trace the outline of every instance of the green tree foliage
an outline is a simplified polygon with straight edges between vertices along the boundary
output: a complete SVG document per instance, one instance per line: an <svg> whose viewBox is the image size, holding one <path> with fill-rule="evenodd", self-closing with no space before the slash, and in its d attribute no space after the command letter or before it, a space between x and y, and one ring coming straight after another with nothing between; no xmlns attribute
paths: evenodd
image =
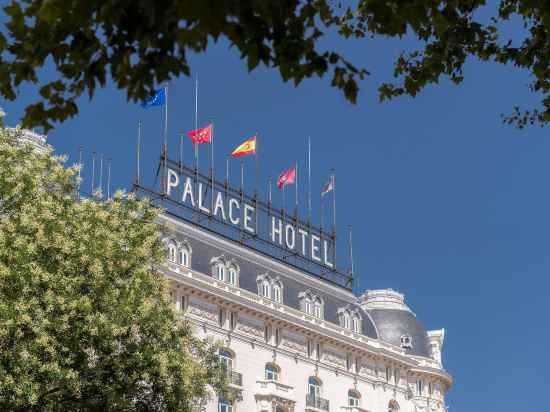
<svg viewBox="0 0 550 412"><path fill-rule="evenodd" d="M463 69L468 57L524 68L532 75L531 90L542 96L542 108L522 111L518 108L504 120L522 127L529 123L547 123L550 119L549 33L550 27L550 2L530 0L393 0L357 0L348 5L329 0L13 0L5 7L6 29L0 36L0 94L10 100L15 99L20 86L25 83L38 83L42 101L28 106L23 121L23 125L51 127L53 121L62 121L78 112L76 99L86 92L92 98L97 87L104 86L110 76L117 87L126 91L128 100L138 101L151 94L155 85L181 75L191 75L187 57L190 52L204 52L213 41L224 38L239 51L250 71L260 64L278 69L283 80L298 83L312 76L331 76L331 85L341 90L349 101L356 102L360 80L369 74L366 68L359 68L332 48L324 49L319 45L327 34L337 32L344 38L368 38L375 36L394 38L411 37L418 41L420 49L402 54L395 62L393 74L396 81L381 85L378 96L383 100L406 94L414 96L429 84L437 84L443 77L459 84L463 79ZM502 29L511 19L524 23L523 38L508 39ZM45 83L39 80L39 71L48 62L57 69L57 75Z"/></svg>
<svg viewBox="0 0 550 412"><path fill-rule="evenodd" d="M39 154L29 146L18 144L18 131L0 130L0 410L8 411L108 411L165 410L191 411L211 388L223 388L214 345L197 339L192 335L190 326L172 308L166 296L165 279L155 270L165 255L160 240L160 227L154 222L159 211L146 202L122 193L107 201L75 200L75 169L64 167L62 160L49 154Z"/></svg>

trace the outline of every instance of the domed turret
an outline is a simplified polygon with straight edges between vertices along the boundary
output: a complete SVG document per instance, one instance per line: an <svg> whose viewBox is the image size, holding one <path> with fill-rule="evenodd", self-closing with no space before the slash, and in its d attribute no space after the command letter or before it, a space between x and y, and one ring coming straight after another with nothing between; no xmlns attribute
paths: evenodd
<svg viewBox="0 0 550 412"><path fill-rule="evenodd" d="M369 290L360 296L360 303L362 308L370 314L376 325L379 335L379 339L386 342L403 348L413 355L427 357L432 357L432 353L430 347L428 334L425 328L418 320L415 315L405 303L404 299L404 295L391 289L386 289L382 290Z"/></svg>

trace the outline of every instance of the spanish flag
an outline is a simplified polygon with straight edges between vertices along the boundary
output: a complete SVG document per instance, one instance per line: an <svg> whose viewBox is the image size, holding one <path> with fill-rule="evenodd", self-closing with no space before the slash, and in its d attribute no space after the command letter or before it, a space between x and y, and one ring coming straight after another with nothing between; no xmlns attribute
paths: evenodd
<svg viewBox="0 0 550 412"><path fill-rule="evenodd" d="M231 154L231 156L235 158L238 157L254 154L256 154L256 136L253 136L244 142L235 149Z"/></svg>

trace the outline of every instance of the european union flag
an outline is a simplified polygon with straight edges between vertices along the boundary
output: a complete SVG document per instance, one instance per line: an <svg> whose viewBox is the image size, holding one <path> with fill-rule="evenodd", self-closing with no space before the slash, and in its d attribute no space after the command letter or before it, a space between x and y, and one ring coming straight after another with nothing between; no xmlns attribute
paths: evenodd
<svg viewBox="0 0 550 412"><path fill-rule="evenodd" d="M150 97L141 104L143 108L148 108L158 106L163 106L165 105L166 97L165 89L163 88L158 90L157 90L155 94L154 95Z"/></svg>

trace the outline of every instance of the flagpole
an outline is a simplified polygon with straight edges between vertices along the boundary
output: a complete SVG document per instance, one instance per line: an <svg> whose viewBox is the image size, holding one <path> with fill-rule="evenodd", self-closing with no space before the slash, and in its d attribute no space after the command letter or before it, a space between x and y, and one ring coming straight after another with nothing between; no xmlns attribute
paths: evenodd
<svg viewBox="0 0 550 412"><path fill-rule="evenodd" d="M77 199L80 199L81 179L81 172L83 167L82 162L83 151L83 147L81 144L79 147L79 169L78 174L77 193Z"/></svg>
<svg viewBox="0 0 550 412"><path fill-rule="evenodd" d="M241 171L241 180L240 184L241 196L242 199L244 192L244 161L242 160L240 161Z"/></svg>
<svg viewBox="0 0 550 412"><path fill-rule="evenodd" d="M92 154L92 171L91 190L91 194L92 196L94 191L95 177L95 162L96 154L95 150Z"/></svg>
<svg viewBox="0 0 550 412"><path fill-rule="evenodd" d="M272 177L270 176L268 180L268 201L270 205L272 202Z"/></svg>
<svg viewBox="0 0 550 412"><path fill-rule="evenodd" d="M226 156L226 176L225 180L226 186L227 188L229 185L229 173L230 161L230 157L228 156Z"/></svg>
<svg viewBox="0 0 550 412"><path fill-rule="evenodd" d="M333 240L334 244L333 257L334 268L336 268L336 193L335 174L335 170L333 169L332 177L333 191L332 189L333 201Z"/></svg>
<svg viewBox="0 0 550 412"><path fill-rule="evenodd" d="M296 162L295 165L295 175L296 173L295 180L295 213L296 221L298 218L298 180L299 182L298 173L298 162Z"/></svg>
<svg viewBox="0 0 550 412"><path fill-rule="evenodd" d="M255 234L257 237L258 233L258 198L259 192L258 194L259 188L259 160L258 141L259 131L256 131L255 142L255 160L256 166L255 199Z"/></svg>
<svg viewBox="0 0 550 412"><path fill-rule="evenodd" d="M102 180L103 176L103 153L101 153L100 156L100 165L99 184L99 194L100 198L103 198L103 190L102 186L103 182Z"/></svg>
<svg viewBox="0 0 550 412"><path fill-rule="evenodd" d="M215 129L214 125L214 121L212 119L211 124L212 124L211 143L211 214L213 217L214 207L214 129Z"/></svg>
<svg viewBox="0 0 550 412"><path fill-rule="evenodd" d="M353 253L352 234L352 225L349 225L348 228L349 235L348 239L350 266L350 274L352 278L352 282L354 279L354 266Z"/></svg>
<svg viewBox="0 0 550 412"><path fill-rule="evenodd" d="M199 179L198 175L199 163L199 155L198 144L194 143L195 166L195 199L198 199L198 181ZM197 74L195 84L195 132L198 128L198 76ZM200 207L197 201L197 209Z"/></svg>
<svg viewBox="0 0 550 412"><path fill-rule="evenodd" d="M169 101L168 88L168 83L165 87L165 119L164 142L164 177L163 181L164 193L166 196L167 192L167 181L166 183L167 175L167 155L168 133L168 105Z"/></svg>
<svg viewBox="0 0 550 412"><path fill-rule="evenodd" d="M137 149L136 147L137 155L137 165L136 180L136 184L139 185L140 183L140 159L141 141L142 125L141 121L142 120L138 121L138 130Z"/></svg>
<svg viewBox="0 0 550 412"><path fill-rule="evenodd" d="M107 199L111 198L110 197L110 191L111 173L111 168L112 158L108 158L107 161L107 169L108 167L107 174L108 172L107 179Z"/></svg>
<svg viewBox="0 0 550 412"><path fill-rule="evenodd" d="M308 224L310 224L311 220L311 208L312 210L311 203L311 140L309 136L308 139Z"/></svg>

